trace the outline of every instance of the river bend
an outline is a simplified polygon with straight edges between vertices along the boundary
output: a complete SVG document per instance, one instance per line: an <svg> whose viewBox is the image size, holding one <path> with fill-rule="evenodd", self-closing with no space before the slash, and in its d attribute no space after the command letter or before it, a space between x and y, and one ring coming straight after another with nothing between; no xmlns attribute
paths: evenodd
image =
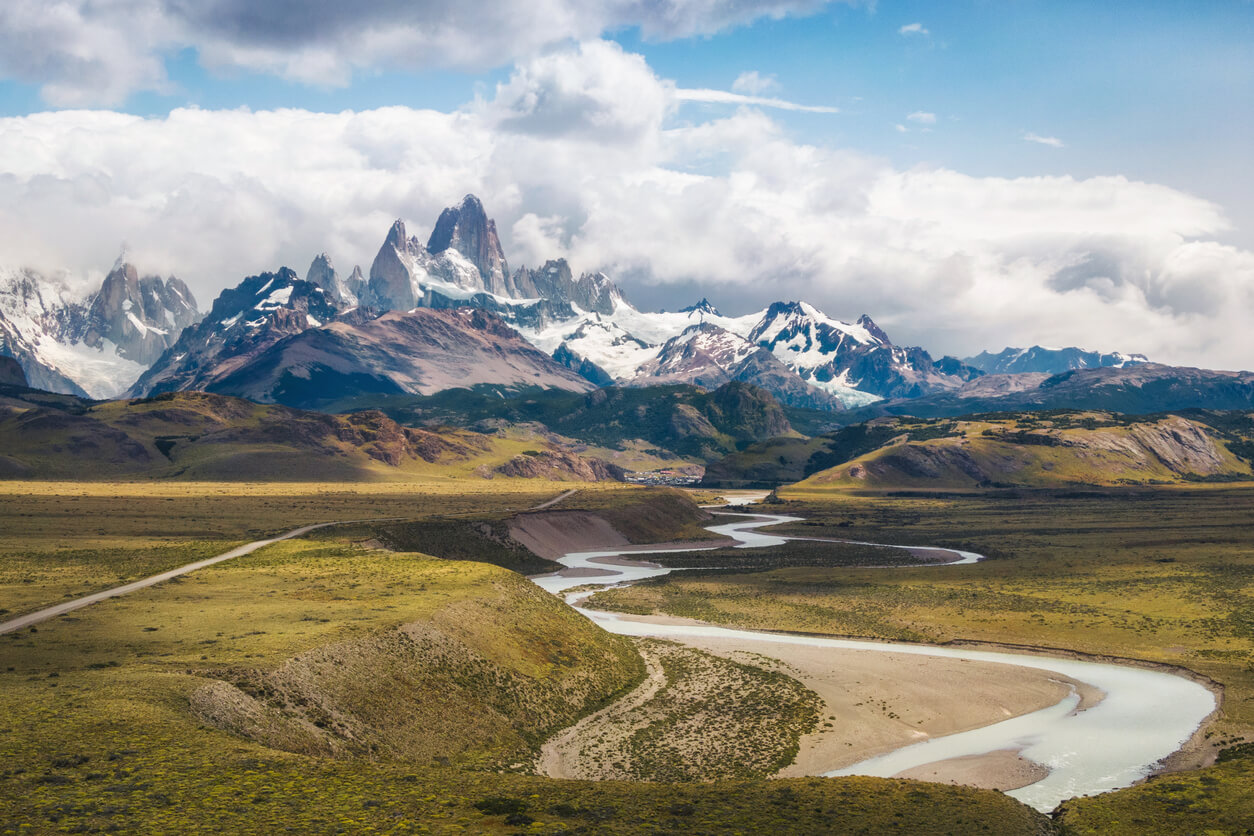
<svg viewBox="0 0 1254 836"><path fill-rule="evenodd" d="M1178 675L1138 667L1007 652L792 635L697 624L665 624L646 621L627 614L575 608L608 631L622 635L663 638L682 642L706 638L722 638L868 652L941 657L1019 666L1057 673L1096 687L1105 695L1097 704L1078 712L1079 697L1074 692L1055 705L976 729L914 743L840 769L820 773L825 776L862 775L889 777L918 766L961 757L1010 749L1050 770L1046 778L1006 793L1041 811L1050 811L1066 799L1126 787L1151 774L1161 761L1182 747L1217 706L1215 696L1202 685ZM569 553L557 561L575 572L569 577L560 573L534 578L536 584L576 605L592 592L566 593L574 587L623 585L678 571L635 559L651 552L609 550ZM751 514L707 529L734 539L738 548L777 546L793 538L765 533L761 529L800 518L769 514ZM955 554L955 563L977 562L979 554L941 549ZM711 550L706 548L657 549L669 553Z"/></svg>

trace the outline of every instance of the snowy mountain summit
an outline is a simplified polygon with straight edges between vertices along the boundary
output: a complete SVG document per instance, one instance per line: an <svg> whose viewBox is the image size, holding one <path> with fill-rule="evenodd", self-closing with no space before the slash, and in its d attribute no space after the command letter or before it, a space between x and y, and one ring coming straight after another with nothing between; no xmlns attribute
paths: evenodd
<svg viewBox="0 0 1254 836"><path fill-rule="evenodd" d="M0 355L11 356L19 362L31 386L95 398L116 397L140 376L200 316L194 296L181 279L142 274L123 253L97 290L85 292L63 276L49 277L30 269L0 270Z"/></svg>

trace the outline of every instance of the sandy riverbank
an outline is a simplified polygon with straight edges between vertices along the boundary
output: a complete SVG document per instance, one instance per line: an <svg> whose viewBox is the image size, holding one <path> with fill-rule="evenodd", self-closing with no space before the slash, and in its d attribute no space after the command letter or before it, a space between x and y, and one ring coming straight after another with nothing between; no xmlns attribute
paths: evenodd
<svg viewBox="0 0 1254 836"><path fill-rule="evenodd" d="M802 738L795 763L778 773L781 778L822 774L924 739L970 730L1054 705L1075 689L1081 696L1081 708L1093 706L1103 697L1095 688L1054 673L1009 665L878 651L844 650L764 642L699 638L684 643L740 661L762 665L764 658L779 660L781 670L802 682L825 700L824 720L832 724ZM924 767L928 780L1010 789L1037 781L1044 772L1011 753L993 753L975 758L960 758Z"/></svg>

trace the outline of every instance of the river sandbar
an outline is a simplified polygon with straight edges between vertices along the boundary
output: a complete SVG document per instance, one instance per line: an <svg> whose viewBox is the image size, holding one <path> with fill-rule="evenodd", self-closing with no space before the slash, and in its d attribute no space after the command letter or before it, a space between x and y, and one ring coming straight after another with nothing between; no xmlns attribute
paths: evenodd
<svg viewBox="0 0 1254 836"><path fill-rule="evenodd" d="M1101 700L1101 691L1053 672L994 663L876 651L849 650L736 639L667 637L710 652L747 663L763 665L762 657L782 662L781 670L800 681L825 700L824 721L833 724L803 737L795 762L778 773L780 778L819 775L919 741L978 728L1054 705L1076 690L1087 707ZM981 781L1012 782L1023 770L1000 758L985 765L978 777ZM972 772L969 764L955 763L947 767L936 764L940 781L960 779ZM1006 775L994 774L997 763L1008 768ZM665 623L669 619L652 617L648 621Z"/></svg>

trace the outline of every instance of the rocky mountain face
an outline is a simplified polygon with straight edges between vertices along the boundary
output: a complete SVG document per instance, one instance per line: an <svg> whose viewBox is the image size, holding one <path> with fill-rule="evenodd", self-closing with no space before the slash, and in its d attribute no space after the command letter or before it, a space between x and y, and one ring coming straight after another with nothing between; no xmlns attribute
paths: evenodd
<svg viewBox="0 0 1254 836"><path fill-rule="evenodd" d="M558 481L581 481L586 482L609 481L623 481L625 470L602 459L581 457L565 451L546 451L531 451L515 457L494 469L494 473L505 476Z"/></svg>
<svg viewBox="0 0 1254 836"><path fill-rule="evenodd" d="M418 309L409 312L392 311L375 318L346 317L320 327L309 327L270 341L245 363L221 362L199 388L246 398L261 403L279 403L289 406L315 408L364 394L430 394L452 388L489 384L509 388L542 387L584 392L595 386L533 347L494 314L477 309L440 310Z"/></svg>
<svg viewBox="0 0 1254 836"><path fill-rule="evenodd" d="M880 402L859 409L844 417L852 422L888 415L912 415L922 417L948 417L982 412L1071 409L1090 409L1135 414L1142 414L1193 409L1234 410L1254 410L1254 372L1219 371L1141 363L1120 368L1112 367L1073 370L1056 375L1029 373L1013 375L988 375L969 382L958 389L913 399Z"/></svg>
<svg viewBox="0 0 1254 836"><path fill-rule="evenodd" d="M525 298L541 298L574 306L580 310L609 316L613 314L617 306L625 302L620 290L602 273L584 274L575 280L566 259L548 260L539 270L518 269L512 278L512 286L515 290L515 295Z"/></svg>
<svg viewBox="0 0 1254 836"><path fill-rule="evenodd" d="M174 277L140 276L134 264L120 261L108 275L90 303L82 342L94 348L103 349L106 340L114 343L120 356L145 366L153 364L166 349L176 341L183 329L195 323L200 317L194 297L185 283Z"/></svg>
<svg viewBox="0 0 1254 836"><path fill-rule="evenodd" d="M27 387L28 383L23 370L21 366L15 358L7 356L0 356L0 385Z"/></svg>
<svg viewBox="0 0 1254 836"><path fill-rule="evenodd" d="M119 259L98 289L87 292L70 287L63 278L45 276L31 270L0 271L0 355L16 358L32 387L99 399L116 396L139 377L177 338L183 329L199 319L196 302L188 287L178 278L144 275L124 257Z"/></svg>
<svg viewBox="0 0 1254 836"><path fill-rule="evenodd" d="M344 309L358 306L361 298L366 290L366 281L359 266L355 266L347 279L338 273L326 253L321 253L312 261L304 280L323 289L334 303Z"/></svg>
<svg viewBox="0 0 1254 836"><path fill-rule="evenodd" d="M752 383L769 392L782 403L795 406L834 410L842 409L842 404L834 395L807 384L793 371L783 364L768 348L757 345L711 322L701 322L686 329L679 335L668 340L653 359L640 366L631 382L635 385L687 383L711 390L731 381Z"/></svg>
<svg viewBox="0 0 1254 836"><path fill-rule="evenodd" d="M174 344L128 390L129 397L139 397L179 390L211 390L215 382L245 366L267 348L282 339L321 325L337 316L343 308L323 287L297 277L291 269L283 268L276 273L265 273L245 279L239 286L223 291L215 301L209 313L196 326L185 329Z"/></svg>
<svg viewBox="0 0 1254 836"><path fill-rule="evenodd" d="M1110 367L1118 368L1150 362L1147 357L1140 354L1104 353L1072 347L1056 349L1033 346L1026 349L1008 347L996 354L985 352L961 361L988 374L1044 373L1050 375L1078 369Z"/></svg>
<svg viewBox="0 0 1254 836"><path fill-rule="evenodd" d="M466 195L459 207L448 207L442 211L429 238L426 249L433 256L437 257L451 250L469 262L478 274L478 288L496 295L515 297L520 296L510 282L511 277L496 229L495 221L488 218L480 200L473 195ZM476 283L473 274L468 274L470 283Z"/></svg>

